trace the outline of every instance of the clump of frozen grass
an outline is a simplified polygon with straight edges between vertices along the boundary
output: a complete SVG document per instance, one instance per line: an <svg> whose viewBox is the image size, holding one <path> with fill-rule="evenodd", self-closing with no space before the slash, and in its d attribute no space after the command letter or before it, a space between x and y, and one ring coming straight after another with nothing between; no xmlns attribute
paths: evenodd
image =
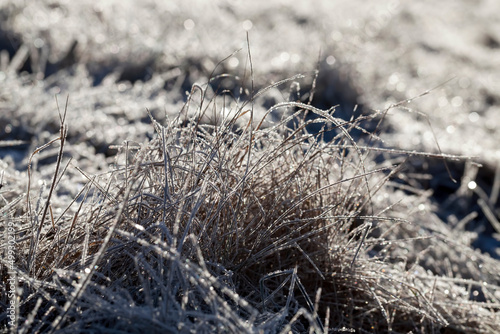
<svg viewBox="0 0 500 334"><path fill-rule="evenodd" d="M370 115L347 121L337 118L334 109L321 110L300 102L282 102L259 114L254 100L278 85L262 90L246 103L211 94L207 85L196 85L178 116L162 123L152 120L156 135L150 142L139 145L127 142L121 147L114 170L92 175L72 165L63 156L68 123L61 112L61 130L57 141L61 144L53 176L40 183L41 175L31 169L30 194L11 197L2 203L1 212L17 225L16 271L20 286L16 328L20 332L92 332L110 330L119 333L162 332L226 332L249 333L354 331L372 333L437 332L441 330L494 333L498 326L499 288L498 262L471 249L465 240L431 214L421 216L398 204L397 199L428 204L425 192L391 181L397 176L402 179L401 168L408 153L379 148L376 134L365 131L367 140L353 140L352 130L363 131L363 122L371 119ZM76 171L86 180L73 200L61 199L57 190L71 171ZM320 123L324 129L318 133L307 132L307 124ZM330 142L321 141L324 130L336 133ZM485 301L470 300L475 292L485 295ZM303 114L317 114L312 121ZM454 268L466 262L466 268Z"/></svg>
<svg viewBox="0 0 500 334"><path fill-rule="evenodd" d="M256 95L249 103L211 96L208 85L193 89L183 110L168 103L182 100L178 93L191 81L186 54L196 54L193 67L212 68L208 49L233 48L234 38L221 38L218 32L228 28L209 29L218 36L201 46L192 33L174 28L192 15L169 9L170 3L130 6L96 5L92 2L70 4L35 2L23 4L10 2L1 9L6 30L18 34L22 45L14 59L6 63L3 53L0 76L2 108L1 124L34 132L21 140L31 142L30 153L57 136L58 122L52 95L62 91L71 95L69 112L65 121L69 131L61 151L57 140L32 157L29 198L27 173L14 170L9 162L0 161L3 186L0 190L0 212L4 221L16 223L16 264L20 287L17 329L21 332L234 332L341 331L376 332L498 332L499 287L498 261L469 247L474 235L463 228L470 216L451 228L434 215L428 195L397 168L411 153L378 148L376 134L368 134L369 143L348 138L356 126L363 128L363 119L346 122L336 118L338 113L289 102L272 107L265 118ZM315 122L325 122L336 130L336 138L325 144L320 135L306 132L304 110L320 116ZM121 148L115 168L108 171L109 158L94 155L94 150L108 154L107 147L129 139ZM142 122L147 106L157 118L155 140L140 146L153 127ZM227 16L221 21L196 7L196 13L212 27L224 21L233 30L238 20ZM164 108L181 116L167 122L157 117ZM34 76L15 74L28 59ZM305 39L295 37L276 41L287 48ZM301 28L307 37L321 40L316 28ZM8 303L6 285L0 285L2 310ZM268 82L273 61L259 68ZM259 50L263 59L271 58L265 40ZM275 86L263 91L261 97L276 91ZM0 273L7 278L4 256ZM92 112L91 121L78 115ZM288 20L289 12L275 13ZM17 145L21 143L9 141L0 144ZM1 313L2 326L8 321ZM148 77L150 67L157 72ZM15 167L29 163L27 158ZM57 160L62 163L55 174Z"/></svg>

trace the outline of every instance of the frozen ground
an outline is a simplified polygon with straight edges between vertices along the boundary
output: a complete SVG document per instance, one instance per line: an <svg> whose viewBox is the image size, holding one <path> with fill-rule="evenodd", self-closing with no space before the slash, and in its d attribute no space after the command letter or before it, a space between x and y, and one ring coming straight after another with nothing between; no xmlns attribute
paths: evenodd
<svg viewBox="0 0 500 334"><path fill-rule="evenodd" d="M27 168L32 152L58 136L60 124L55 95L62 110L68 95L66 158L73 158L52 202L55 216L59 216L88 180L76 167L93 176L124 164L124 148L118 149L126 140L131 147L145 147L147 141L155 137L155 130L147 111L162 125L176 117L183 108L193 84L204 84L213 76L207 92L226 90L231 102L221 101L208 112L202 122L214 123L224 110L235 113L235 100L243 103L252 93L281 80L300 74L305 75L269 89L254 104L256 118L260 118L272 106L283 101L300 100L326 110L339 104L334 115L346 119L379 112L379 116L364 127L381 134L374 144L377 148L430 153L430 157L402 154L408 161L405 173L389 183L373 200L381 207L390 207L389 216L406 219L423 228L414 232L424 237L435 233L436 243L419 241L410 247L392 250L393 258L403 257L417 264L454 288L442 288L444 300L459 287L471 295L461 302L479 310L475 315L489 320L477 332L498 332L500 232L498 200L500 181L498 144L500 139L500 4L496 1L338 1L194 1L24 1L0 0L0 171L3 183L0 208L7 208L25 193L28 186ZM32 156L32 168L36 181L33 189L42 192L43 182L50 183L57 159L57 143ZM444 327L442 319L452 319L441 303L427 316L440 328L458 332L473 332L473 324ZM394 151L374 157L374 161L398 159ZM358 328L347 320L329 328ZM399 231L394 238L416 238L414 234ZM315 84L314 97L310 95L316 68L320 71ZM438 156L442 154L454 155L445 164ZM15 214L21 215L24 211L20 204ZM399 189L401 184L410 185L412 189ZM446 166L458 183L452 182ZM272 115L276 122L282 115Z"/></svg>

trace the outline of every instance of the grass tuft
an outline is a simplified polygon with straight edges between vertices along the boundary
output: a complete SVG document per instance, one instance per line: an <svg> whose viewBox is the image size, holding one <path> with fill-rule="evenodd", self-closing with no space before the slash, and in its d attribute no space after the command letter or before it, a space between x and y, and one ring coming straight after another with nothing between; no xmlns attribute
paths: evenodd
<svg viewBox="0 0 500 334"><path fill-rule="evenodd" d="M155 134L150 141L139 144L127 142L120 146L113 169L90 175L63 155L68 123L62 115L60 137L35 151L33 155L59 141L60 147L49 187L40 181L47 179L34 166L29 172L28 193L5 193L0 211L7 221L15 223L17 245L15 267L17 289L16 323L10 330L22 333L93 333L101 331L120 333L228 332L233 333L343 332L378 333L496 332L500 295L498 261L473 249L466 239L431 213L415 209L429 204L429 195L403 172L409 157L462 158L424 152L408 152L383 147L377 133L366 130L364 125L385 118L388 110L347 120L336 117L335 108L323 110L299 101L283 101L259 113L255 102L270 91L299 79L295 77L255 92L247 102L212 92L210 84L194 86L178 116L160 123L150 114ZM56 190L66 184L66 173L77 173L84 181L75 197L64 196ZM7 261L2 259L2 277L7 277ZM321 131L308 132L311 124L321 125ZM7 305L6 288L2 288L2 306ZM331 141L322 140L325 132L334 133ZM472 300L470 295L484 295L484 300ZM6 315L0 315L0 321L6 322Z"/></svg>

